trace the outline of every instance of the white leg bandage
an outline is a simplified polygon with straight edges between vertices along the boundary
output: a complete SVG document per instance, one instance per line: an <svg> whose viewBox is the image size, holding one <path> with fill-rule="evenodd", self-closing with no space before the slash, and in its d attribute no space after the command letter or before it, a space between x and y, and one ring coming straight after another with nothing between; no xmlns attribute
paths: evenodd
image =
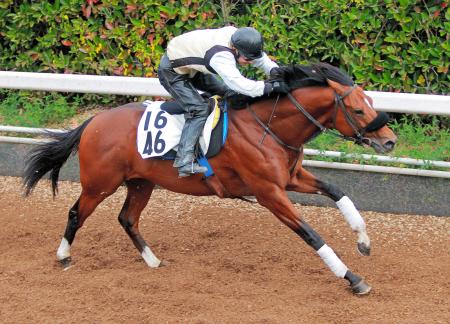
<svg viewBox="0 0 450 324"><path fill-rule="evenodd" d="M322 259L336 276L343 279L348 269L345 265L337 256L331 248L325 244L317 251L317 252Z"/></svg>
<svg viewBox="0 0 450 324"><path fill-rule="evenodd" d="M345 219L350 226L352 230L358 232L365 231L366 227L363 219L351 200L347 196L343 196L340 200L336 202L336 204L342 213Z"/></svg>
<svg viewBox="0 0 450 324"><path fill-rule="evenodd" d="M161 261L156 257L148 246L145 246L144 250L142 251L141 255L149 267L156 268L160 266Z"/></svg>
<svg viewBox="0 0 450 324"><path fill-rule="evenodd" d="M68 257L70 257L70 245L66 238L63 238L57 251L57 256L58 260L62 260Z"/></svg>

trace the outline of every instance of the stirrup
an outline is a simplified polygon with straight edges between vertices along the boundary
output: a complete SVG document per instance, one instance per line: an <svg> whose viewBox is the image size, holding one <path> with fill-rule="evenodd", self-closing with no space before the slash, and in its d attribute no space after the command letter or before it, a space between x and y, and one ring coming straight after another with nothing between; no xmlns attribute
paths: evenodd
<svg viewBox="0 0 450 324"><path fill-rule="evenodd" d="M179 177L187 177L194 174L202 173L206 173L208 170L208 168L201 166L197 163L196 162L192 162L184 165L178 168L178 171Z"/></svg>

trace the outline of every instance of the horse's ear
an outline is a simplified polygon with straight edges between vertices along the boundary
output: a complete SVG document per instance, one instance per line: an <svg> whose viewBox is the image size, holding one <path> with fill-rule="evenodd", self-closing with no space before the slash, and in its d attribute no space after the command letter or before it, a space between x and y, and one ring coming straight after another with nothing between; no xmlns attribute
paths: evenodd
<svg viewBox="0 0 450 324"><path fill-rule="evenodd" d="M370 96L366 95L365 96L365 97L368 101L369 102L371 107L373 107L373 100Z"/></svg>
<svg viewBox="0 0 450 324"><path fill-rule="evenodd" d="M327 79L326 80L327 82L330 87L335 90L338 94L342 95L346 90L345 91L345 86L337 82Z"/></svg>

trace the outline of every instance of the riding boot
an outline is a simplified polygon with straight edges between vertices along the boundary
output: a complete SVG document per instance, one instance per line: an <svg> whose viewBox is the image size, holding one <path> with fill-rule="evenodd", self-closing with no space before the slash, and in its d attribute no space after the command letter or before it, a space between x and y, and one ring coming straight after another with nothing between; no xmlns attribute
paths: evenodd
<svg viewBox="0 0 450 324"><path fill-rule="evenodd" d="M174 167L178 168L180 178L181 177L185 177L190 175L198 173L203 173L207 172L207 168L199 165L196 161L195 152L195 146L200 136L204 126L206 119L202 116L198 116L196 117L187 119L182 132L176 158L174 162Z"/></svg>

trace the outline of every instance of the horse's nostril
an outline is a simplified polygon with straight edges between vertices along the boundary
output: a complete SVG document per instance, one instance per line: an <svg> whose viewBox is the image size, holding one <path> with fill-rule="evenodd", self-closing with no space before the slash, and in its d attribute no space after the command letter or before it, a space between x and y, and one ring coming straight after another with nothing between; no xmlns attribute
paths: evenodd
<svg viewBox="0 0 450 324"><path fill-rule="evenodd" d="M384 145L383 145L385 149L389 150L389 151L393 149L395 145L395 142L393 141L386 141L388 142L384 143Z"/></svg>
<svg viewBox="0 0 450 324"><path fill-rule="evenodd" d="M369 138L363 138L362 141L365 145L370 146L371 146L372 142L373 141Z"/></svg>

